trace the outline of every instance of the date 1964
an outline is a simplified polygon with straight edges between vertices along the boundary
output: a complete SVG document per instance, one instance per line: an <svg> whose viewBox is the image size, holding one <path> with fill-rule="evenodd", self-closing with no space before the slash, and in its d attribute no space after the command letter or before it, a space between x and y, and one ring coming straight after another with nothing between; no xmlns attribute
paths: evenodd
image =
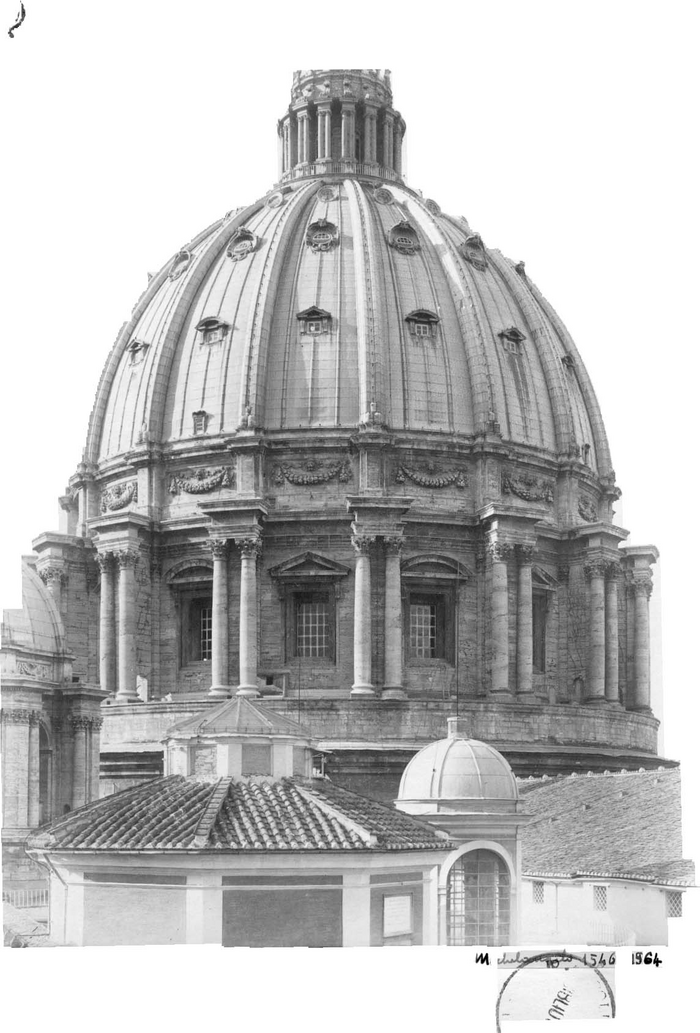
<svg viewBox="0 0 700 1033"><path fill-rule="evenodd" d="M632 955L632 965L652 965L656 968L662 964L662 960L656 952L649 951L644 953L640 952L634 952Z"/></svg>

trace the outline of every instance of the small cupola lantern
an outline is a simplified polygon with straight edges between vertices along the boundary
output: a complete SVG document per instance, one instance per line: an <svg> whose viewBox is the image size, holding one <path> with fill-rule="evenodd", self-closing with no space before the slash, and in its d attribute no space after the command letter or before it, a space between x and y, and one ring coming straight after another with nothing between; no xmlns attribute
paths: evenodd
<svg viewBox="0 0 700 1033"><path fill-rule="evenodd" d="M231 776L235 779L280 779L293 776L311 777L313 773L313 742L309 734L300 724L245 697L234 697L207 713L196 715L170 729L165 738L165 775L191 776L208 779Z"/></svg>

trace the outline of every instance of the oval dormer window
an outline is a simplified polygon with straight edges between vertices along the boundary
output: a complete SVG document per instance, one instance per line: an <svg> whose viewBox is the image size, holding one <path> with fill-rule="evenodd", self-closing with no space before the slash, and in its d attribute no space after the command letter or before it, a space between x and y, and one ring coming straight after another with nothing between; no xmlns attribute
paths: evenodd
<svg viewBox="0 0 700 1033"><path fill-rule="evenodd" d="M229 241L226 252L227 256L234 261L240 261L244 259L254 251L257 245L257 239L254 234L247 230L240 228L234 232Z"/></svg>
<svg viewBox="0 0 700 1033"><path fill-rule="evenodd" d="M411 255L415 254L420 248L418 237L416 231L410 223L404 221L397 224L389 231L388 240L389 245L402 254Z"/></svg>
<svg viewBox="0 0 700 1033"><path fill-rule="evenodd" d="M170 268L169 275L170 280L176 280L183 274L190 264L191 259L191 255L189 251L182 249L175 258Z"/></svg>
<svg viewBox="0 0 700 1033"><path fill-rule="evenodd" d="M328 252L336 243L338 239L338 231L336 226L324 219L320 219L310 225L307 231L306 240L307 245L312 251L321 252Z"/></svg>

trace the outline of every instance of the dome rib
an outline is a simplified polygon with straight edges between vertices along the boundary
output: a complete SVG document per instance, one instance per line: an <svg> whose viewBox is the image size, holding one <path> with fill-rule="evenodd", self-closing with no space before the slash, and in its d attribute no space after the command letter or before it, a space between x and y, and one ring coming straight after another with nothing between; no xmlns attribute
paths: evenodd
<svg viewBox="0 0 700 1033"><path fill-rule="evenodd" d="M268 360L269 331L272 319L272 312L277 300L277 289L285 259L280 260L279 255L286 256L289 240L299 216L298 209L302 211L315 191L316 184L310 183L301 187L290 196L276 221L267 251L254 306L248 339L242 358L242 371L240 398L240 418L244 418L249 405L255 419L259 421L263 413L258 396L258 384L264 390Z"/></svg>
<svg viewBox="0 0 700 1033"><path fill-rule="evenodd" d="M358 183L347 179L344 184L350 203L350 213L353 232L353 242L357 319L357 345L359 388L359 418L370 409L370 403L374 401L379 411L386 412L386 402L384 398L377 399L377 386L373 379L371 372L375 358L375 343L376 323L372 285L377 282L373 243L370 234L371 219L369 209L361 187Z"/></svg>

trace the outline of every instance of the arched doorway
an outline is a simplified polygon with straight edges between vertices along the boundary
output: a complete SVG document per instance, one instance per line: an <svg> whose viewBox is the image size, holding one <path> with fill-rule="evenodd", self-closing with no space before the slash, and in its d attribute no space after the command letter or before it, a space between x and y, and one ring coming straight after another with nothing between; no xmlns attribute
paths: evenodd
<svg viewBox="0 0 700 1033"><path fill-rule="evenodd" d="M483 848L463 853L448 872L447 883L447 945L463 945L476 944L497 945L509 943L511 913L510 902L511 888L508 868L504 860L494 852Z"/></svg>
<svg viewBox="0 0 700 1033"><path fill-rule="evenodd" d="M51 819L51 801L52 751L48 735L44 727L40 724L39 735L40 754L39 777L39 820L42 825Z"/></svg>

